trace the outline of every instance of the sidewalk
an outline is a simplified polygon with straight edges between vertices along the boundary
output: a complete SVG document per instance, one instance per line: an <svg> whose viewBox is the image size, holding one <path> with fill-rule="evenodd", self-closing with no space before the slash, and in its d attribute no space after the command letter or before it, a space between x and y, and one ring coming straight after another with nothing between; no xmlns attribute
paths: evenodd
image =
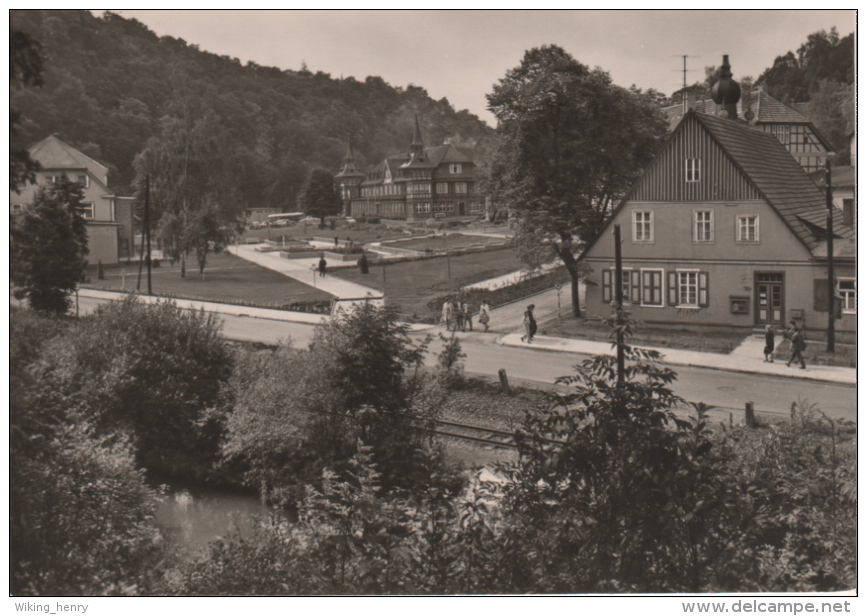
<svg viewBox="0 0 867 616"><path fill-rule="evenodd" d="M765 343L762 339L750 337L729 355L670 349L655 349L648 347L635 347L658 351L662 355L661 363L685 366L717 369L726 371L768 375L826 382L855 386L857 382L857 370L853 368L830 366L808 365L805 371L795 366L787 367L784 362L767 363L762 360L762 349ZM615 350L609 342L605 342L558 338L547 336L536 336L532 344L521 342L521 332L507 334L497 339L497 343L504 346L530 348L558 352L594 355L616 355Z"/></svg>

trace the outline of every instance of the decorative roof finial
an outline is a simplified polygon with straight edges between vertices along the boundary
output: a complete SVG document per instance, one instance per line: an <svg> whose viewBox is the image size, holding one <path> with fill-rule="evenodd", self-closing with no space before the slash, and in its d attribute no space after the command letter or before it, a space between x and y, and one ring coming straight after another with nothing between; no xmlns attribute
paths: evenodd
<svg viewBox="0 0 867 616"><path fill-rule="evenodd" d="M719 78L713 86L711 90L711 95L714 102L718 105L724 106L728 119L737 119L737 104L740 99L741 91L740 86L736 81L732 79L732 74L729 62L728 55L723 55L723 62L719 72Z"/></svg>

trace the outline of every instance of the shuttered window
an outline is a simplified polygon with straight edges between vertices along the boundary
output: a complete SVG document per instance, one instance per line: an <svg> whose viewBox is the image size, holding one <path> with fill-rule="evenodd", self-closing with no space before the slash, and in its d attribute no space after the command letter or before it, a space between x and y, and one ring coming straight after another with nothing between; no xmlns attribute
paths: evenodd
<svg viewBox="0 0 867 616"><path fill-rule="evenodd" d="M612 285L613 271L607 269L602 271L602 299L603 303L610 304L612 300Z"/></svg>
<svg viewBox="0 0 867 616"><path fill-rule="evenodd" d="M664 271L655 269L643 269L640 271L641 283L641 305L646 306L664 306L662 287Z"/></svg>

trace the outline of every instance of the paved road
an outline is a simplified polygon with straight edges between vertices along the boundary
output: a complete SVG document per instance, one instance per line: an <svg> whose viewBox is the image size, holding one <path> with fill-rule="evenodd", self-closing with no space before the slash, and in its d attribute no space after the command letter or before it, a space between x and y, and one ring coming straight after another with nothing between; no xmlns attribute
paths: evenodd
<svg viewBox="0 0 867 616"><path fill-rule="evenodd" d="M787 415L792 402L801 399L817 404L829 416L856 420L856 388L850 386L804 381L798 379L728 372L710 369L677 366L678 379L672 387L676 393L687 400L704 402L721 408L721 419L728 420L729 412L734 413L735 422L741 418L745 402L754 401L756 411ZM466 357L466 371L483 375L496 376L500 368L505 368L510 378L548 384L552 384L558 376L572 374L572 368L588 356L578 354L558 353L525 348L505 347L496 344L497 333L474 333L459 334ZM291 338L295 346L306 347L312 339L314 326L305 324L227 315L219 315L224 324L223 332L229 339L273 344ZM88 313L104 300L80 298L80 309L83 315ZM428 363L433 366L439 345L438 339L432 345Z"/></svg>

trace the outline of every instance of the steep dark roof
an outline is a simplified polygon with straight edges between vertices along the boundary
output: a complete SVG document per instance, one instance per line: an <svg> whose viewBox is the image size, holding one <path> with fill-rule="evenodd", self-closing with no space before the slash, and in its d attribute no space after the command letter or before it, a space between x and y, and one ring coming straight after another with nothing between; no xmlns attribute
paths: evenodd
<svg viewBox="0 0 867 616"><path fill-rule="evenodd" d="M749 128L746 124L692 111L684 119L684 123L692 116L704 127L779 214L796 235L812 252L820 243L821 239L814 234L811 225L826 228L826 205L824 195L780 142L771 134ZM843 225L842 215L838 211L833 220L834 233L842 238L854 237L854 229Z"/></svg>
<svg viewBox="0 0 867 616"><path fill-rule="evenodd" d="M804 115L775 99L762 90L753 90L753 97L754 101L752 107L756 123L809 123L809 121Z"/></svg>
<svg viewBox="0 0 867 616"><path fill-rule="evenodd" d="M473 159L460 150L452 144L444 144L446 145L437 146L426 149L425 154L428 161L436 165L447 163L474 163Z"/></svg>

